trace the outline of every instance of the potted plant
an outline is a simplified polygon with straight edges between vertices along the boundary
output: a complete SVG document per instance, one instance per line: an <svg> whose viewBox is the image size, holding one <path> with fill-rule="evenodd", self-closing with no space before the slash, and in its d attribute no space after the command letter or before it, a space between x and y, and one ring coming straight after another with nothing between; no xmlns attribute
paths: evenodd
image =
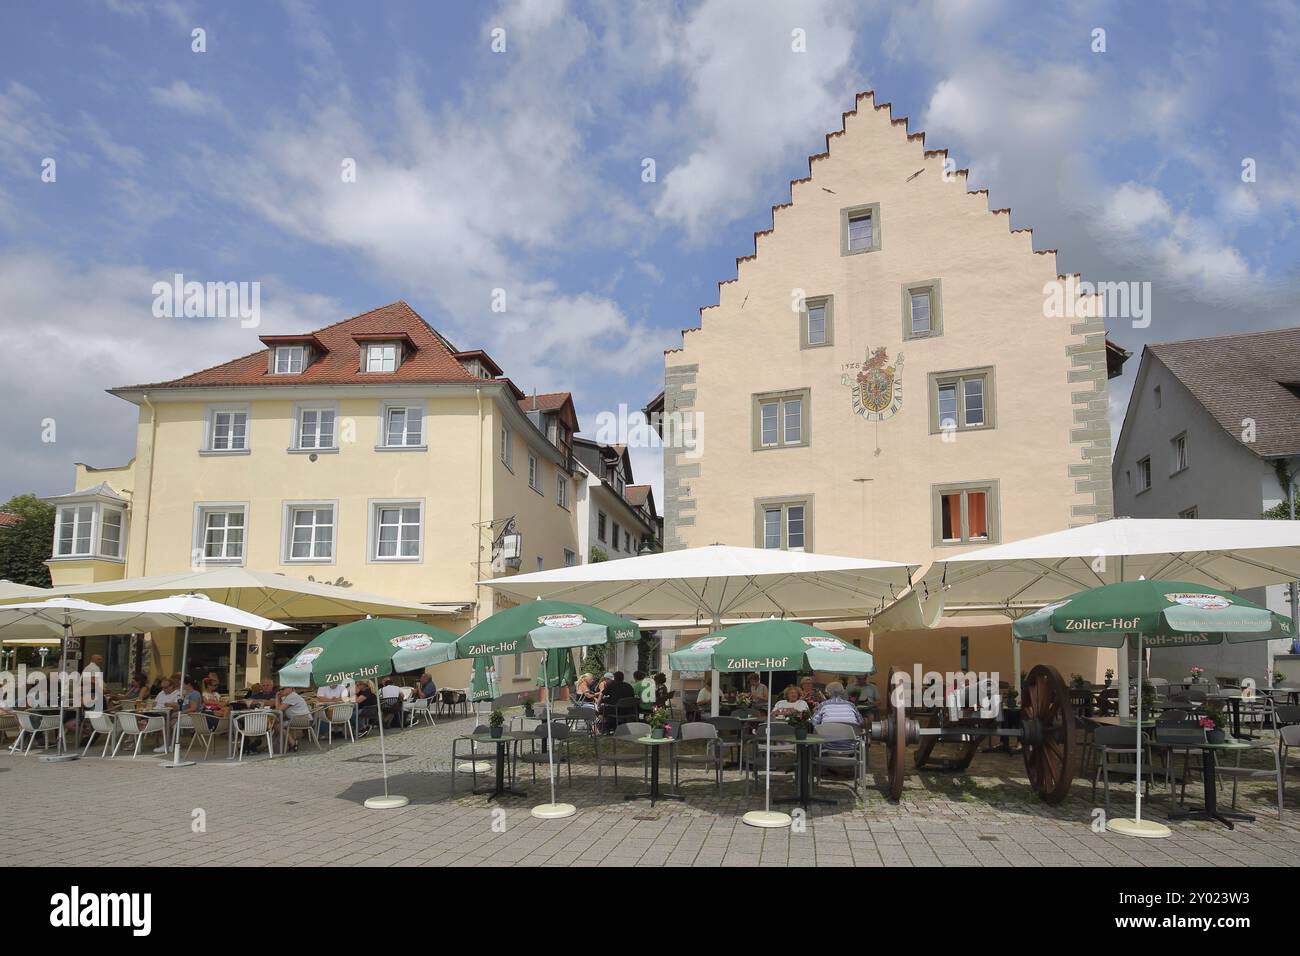
<svg viewBox="0 0 1300 956"><path fill-rule="evenodd" d="M521 698L521 702L524 708L524 716L530 718L535 717L534 706L534 702L531 696L525 695Z"/></svg>
<svg viewBox="0 0 1300 956"><path fill-rule="evenodd" d="M749 693L743 692L737 695L736 701L738 709L751 709L753 701L752 697Z"/></svg>
<svg viewBox="0 0 1300 956"><path fill-rule="evenodd" d="M504 714L500 709L494 709L489 716L489 723L490 735L494 738L500 738L503 733L504 723L505 719Z"/></svg>
<svg viewBox="0 0 1300 956"><path fill-rule="evenodd" d="M1105 672L1105 685L1108 689L1111 686L1114 679L1114 670L1111 668L1107 668Z"/></svg>
<svg viewBox="0 0 1300 956"><path fill-rule="evenodd" d="M796 739L803 740L807 738L812 722L812 715L811 711L805 710L793 711L786 718L788 724L792 726L794 729Z"/></svg>
<svg viewBox="0 0 1300 956"><path fill-rule="evenodd" d="M1208 705L1205 709L1204 715L1200 720L1201 726L1207 730L1207 743L1225 743L1227 739L1227 722L1222 709L1214 705Z"/></svg>
<svg viewBox="0 0 1300 956"><path fill-rule="evenodd" d="M657 707L651 711L648 721L651 727L651 739L664 739L665 735L665 728L670 718L670 711L665 707Z"/></svg>
<svg viewBox="0 0 1300 956"><path fill-rule="evenodd" d="M1190 678L1193 683L1200 683L1203 679L1204 669L1201 667L1193 665L1190 669Z"/></svg>

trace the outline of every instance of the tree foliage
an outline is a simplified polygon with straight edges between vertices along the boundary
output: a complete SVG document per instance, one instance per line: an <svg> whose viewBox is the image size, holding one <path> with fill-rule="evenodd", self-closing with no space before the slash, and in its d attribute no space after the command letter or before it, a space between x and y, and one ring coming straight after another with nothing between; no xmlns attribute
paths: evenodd
<svg viewBox="0 0 1300 956"><path fill-rule="evenodd" d="M19 520L16 525L0 527L0 579L6 579L15 583L47 588L51 586L49 570L44 562L51 557L56 509L31 494L15 496L2 506L0 510L17 515Z"/></svg>

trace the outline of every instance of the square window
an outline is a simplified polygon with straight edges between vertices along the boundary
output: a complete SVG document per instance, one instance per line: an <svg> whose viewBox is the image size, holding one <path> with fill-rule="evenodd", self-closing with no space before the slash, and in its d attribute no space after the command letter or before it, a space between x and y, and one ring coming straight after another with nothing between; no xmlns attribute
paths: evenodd
<svg viewBox="0 0 1300 956"><path fill-rule="evenodd" d="M287 556L288 561L331 561L334 556L334 510L332 506L313 505L309 506L292 506L288 509L289 521Z"/></svg>
<svg viewBox="0 0 1300 956"><path fill-rule="evenodd" d="M205 561L242 561L244 554L246 523L246 513L243 507L214 507L200 507L199 513L201 541L197 544Z"/></svg>
<svg viewBox="0 0 1300 956"><path fill-rule="evenodd" d="M996 510L996 482L963 484L946 487L937 486L933 489L935 518L935 544L989 543L997 539Z"/></svg>
<svg viewBox="0 0 1300 956"><path fill-rule="evenodd" d="M941 279L936 278L903 284L902 289L902 330L904 340L937 337L943 334L942 294Z"/></svg>
<svg viewBox="0 0 1300 956"><path fill-rule="evenodd" d="M807 498L756 501L757 516L756 525L757 546L767 549L806 550L811 548L811 500Z"/></svg>
<svg viewBox="0 0 1300 956"><path fill-rule="evenodd" d="M870 203L839 209L840 229L840 252L842 256L861 254L876 251L881 248L881 236L880 203Z"/></svg>
<svg viewBox="0 0 1300 956"><path fill-rule="evenodd" d="M275 374L298 374L302 372L305 366L305 354L306 350L304 346L278 346L275 351L275 357L274 370Z"/></svg>
<svg viewBox="0 0 1300 956"><path fill-rule="evenodd" d="M370 344L366 350L366 372L396 372L398 357L398 347L396 343Z"/></svg>
<svg viewBox="0 0 1300 956"><path fill-rule="evenodd" d="M298 422L298 439L296 447L300 449L331 449L335 447L335 422L336 414L333 408L314 407L304 407L299 409Z"/></svg>
<svg viewBox="0 0 1300 956"><path fill-rule="evenodd" d="M247 450L248 411L240 409L213 409L209 415L209 442L207 450L219 452L240 451Z"/></svg>
<svg viewBox="0 0 1300 956"><path fill-rule="evenodd" d="M419 447L423 445L423 409L419 406L390 405L384 407L383 430L383 447L397 448L404 447Z"/></svg>
<svg viewBox="0 0 1300 956"><path fill-rule="evenodd" d="M95 520L96 506L92 504L62 505L56 513L55 556L62 557L92 557L93 528Z"/></svg>
<svg viewBox="0 0 1300 956"><path fill-rule="evenodd" d="M994 417L994 371L991 367L954 372L930 373L930 428L932 435L954 431L993 428L996 424Z"/></svg>
<svg viewBox="0 0 1300 956"><path fill-rule="evenodd" d="M417 559L421 556L422 528L422 507L418 502L376 503L373 514L373 536L372 557L376 560Z"/></svg>
<svg viewBox="0 0 1300 956"><path fill-rule="evenodd" d="M809 444L808 425L809 389L754 396L753 450L773 448L805 446Z"/></svg>

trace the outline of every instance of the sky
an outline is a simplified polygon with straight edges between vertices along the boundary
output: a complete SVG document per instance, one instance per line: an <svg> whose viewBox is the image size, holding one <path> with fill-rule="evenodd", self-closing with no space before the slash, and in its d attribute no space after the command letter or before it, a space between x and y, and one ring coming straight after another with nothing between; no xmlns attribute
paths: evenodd
<svg viewBox="0 0 1300 956"><path fill-rule="evenodd" d="M72 491L73 463L120 465L134 454L135 408L104 393L110 387L167 379L257 350L257 334L310 330L403 298L460 349L485 348L523 390L572 390L584 432L593 435L598 414L639 409L662 388L663 349L675 347L771 217L861 90L871 90L970 172L970 188L989 188L991 208L1011 207L1013 228L1033 227L1035 248L1057 248L1059 270L1092 281L1150 282L1150 321L1109 320L1110 338L1137 354L1143 343L1294 325L1300 189L1300 8L1294 3L880 3L843 0L508 0L504 3L237 1L210 6L184 0L7 0L0 9L0 355L0 495ZM192 282L260 282L260 326L248 329L238 318L155 318L153 285L179 273ZM657 449L633 449L636 478L662 488ZM1138 364L1110 385L1115 437Z"/></svg>

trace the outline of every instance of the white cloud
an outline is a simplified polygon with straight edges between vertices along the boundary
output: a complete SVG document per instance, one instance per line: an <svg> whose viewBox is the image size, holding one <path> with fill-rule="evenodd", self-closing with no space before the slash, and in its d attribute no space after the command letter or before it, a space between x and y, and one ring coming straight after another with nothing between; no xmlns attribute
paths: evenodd
<svg viewBox="0 0 1300 956"><path fill-rule="evenodd" d="M150 94L153 100L161 106L194 116L215 115L225 117L226 111L218 97L195 88L185 81L177 79L165 87L150 87Z"/></svg>

